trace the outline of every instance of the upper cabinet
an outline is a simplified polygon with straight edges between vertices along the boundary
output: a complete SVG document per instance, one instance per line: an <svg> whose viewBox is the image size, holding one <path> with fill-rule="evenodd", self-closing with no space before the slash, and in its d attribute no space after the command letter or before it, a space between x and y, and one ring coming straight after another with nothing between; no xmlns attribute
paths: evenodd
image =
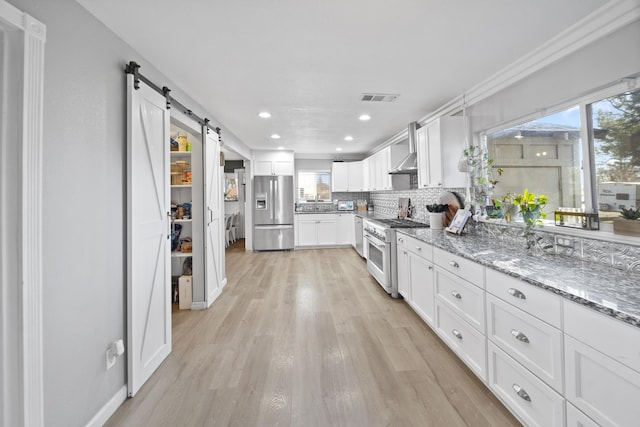
<svg viewBox="0 0 640 427"><path fill-rule="evenodd" d="M418 181L419 188L436 187L456 188L466 186L466 174L459 172L457 168L458 162L463 150L464 138L463 121L462 117L453 116L449 117L442 117L417 130Z"/></svg>
<svg viewBox="0 0 640 427"><path fill-rule="evenodd" d="M363 165L361 161L357 162L351 162L347 163L343 162L334 162L332 166L332 192L363 191Z"/></svg>
<svg viewBox="0 0 640 427"><path fill-rule="evenodd" d="M389 171L399 163L408 153L408 146L405 144L397 144L386 148L365 159L365 166L363 169L363 177L364 181L363 190L368 191L399 190L405 190L409 189L410 183L408 175L390 175Z"/></svg>
<svg viewBox="0 0 640 427"><path fill-rule="evenodd" d="M294 176L294 154L290 151L255 151L253 157L254 170L253 174L254 176L277 175L275 176L285 175Z"/></svg>

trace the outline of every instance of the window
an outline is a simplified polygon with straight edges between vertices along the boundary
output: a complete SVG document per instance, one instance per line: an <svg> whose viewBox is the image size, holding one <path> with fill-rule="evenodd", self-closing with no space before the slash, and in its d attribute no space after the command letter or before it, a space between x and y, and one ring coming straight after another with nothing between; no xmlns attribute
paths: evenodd
<svg viewBox="0 0 640 427"><path fill-rule="evenodd" d="M508 193L519 193L526 188L531 192L546 194L550 200L545 210L548 214L559 208L573 208L582 211L599 213L601 225L619 214L619 209L640 206L640 89L626 90L619 86L585 98L562 111L524 123L495 130L485 135L488 153L493 160L492 167L504 169L494 190L494 197L498 198ZM588 135L589 141L582 140Z"/></svg>
<svg viewBox="0 0 640 427"><path fill-rule="evenodd" d="M587 112L591 118L593 131L595 170L598 212L602 222L618 216L620 209L640 206L640 89L600 100L588 105Z"/></svg>
<svg viewBox="0 0 640 427"><path fill-rule="evenodd" d="M298 191L298 203L321 201L331 201L330 178L330 172L326 171L299 171L297 179Z"/></svg>
<svg viewBox="0 0 640 427"><path fill-rule="evenodd" d="M495 196L501 196L510 193L521 193L525 188L534 193L546 195L549 200L546 211L551 212L561 207L584 209L582 170L582 148L579 107L575 106L563 111L519 125L507 128L487 135L487 145L490 157L494 160L493 167L502 168L503 172L495 188Z"/></svg>

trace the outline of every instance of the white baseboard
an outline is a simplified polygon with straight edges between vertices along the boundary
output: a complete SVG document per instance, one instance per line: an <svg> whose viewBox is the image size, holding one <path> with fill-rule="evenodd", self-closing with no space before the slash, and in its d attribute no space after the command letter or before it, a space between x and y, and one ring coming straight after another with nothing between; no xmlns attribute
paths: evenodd
<svg viewBox="0 0 640 427"><path fill-rule="evenodd" d="M207 306L206 302L192 302L191 306L191 310L204 310L208 307Z"/></svg>
<svg viewBox="0 0 640 427"><path fill-rule="evenodd" d="M208 295L208 304L207 308L210 307L221 294L222 290L226 285L227 283L227 279L225 278L222 282L222 283L221 287L215 290Z"/></svg>
<svg viewBox="0 0 640 427"><path fill-rule="evenodd" d="M113 397L101 408L87 424L86 427L102 427L107 421L116 411L120 406L127 398L127 386L125 385L115 393Z"/></svg>

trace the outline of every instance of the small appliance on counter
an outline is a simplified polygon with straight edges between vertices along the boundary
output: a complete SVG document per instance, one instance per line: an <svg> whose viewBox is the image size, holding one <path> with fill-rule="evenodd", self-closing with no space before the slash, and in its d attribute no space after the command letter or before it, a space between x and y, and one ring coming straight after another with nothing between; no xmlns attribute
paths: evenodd
<svg viewBox="0 0 640 427"><path fill-rule="evenodd" d="M337 205L337 210L340 211L353 211L354 209L354 202L350 200L348 201L342 201L338 200Z"/></svg>

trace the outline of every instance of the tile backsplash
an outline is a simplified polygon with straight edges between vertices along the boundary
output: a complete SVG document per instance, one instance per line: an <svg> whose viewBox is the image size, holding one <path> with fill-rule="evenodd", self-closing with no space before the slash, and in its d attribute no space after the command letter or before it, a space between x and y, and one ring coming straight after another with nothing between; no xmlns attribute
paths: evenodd
<svg viewBox="0 0 640 427"><path fill-rule="evenodd" d="M400 191L384 191L371 193L371 202L373 203L374 209L377 215L388 217L396 217L398 213L398 198L409 198L414 209L412 218L421 222L428 223L428 212L425 205L438 203L442 194L447 191L455 191L464 199L465 189L450 189L430 188L428 189L420 189Z"/></svg>

